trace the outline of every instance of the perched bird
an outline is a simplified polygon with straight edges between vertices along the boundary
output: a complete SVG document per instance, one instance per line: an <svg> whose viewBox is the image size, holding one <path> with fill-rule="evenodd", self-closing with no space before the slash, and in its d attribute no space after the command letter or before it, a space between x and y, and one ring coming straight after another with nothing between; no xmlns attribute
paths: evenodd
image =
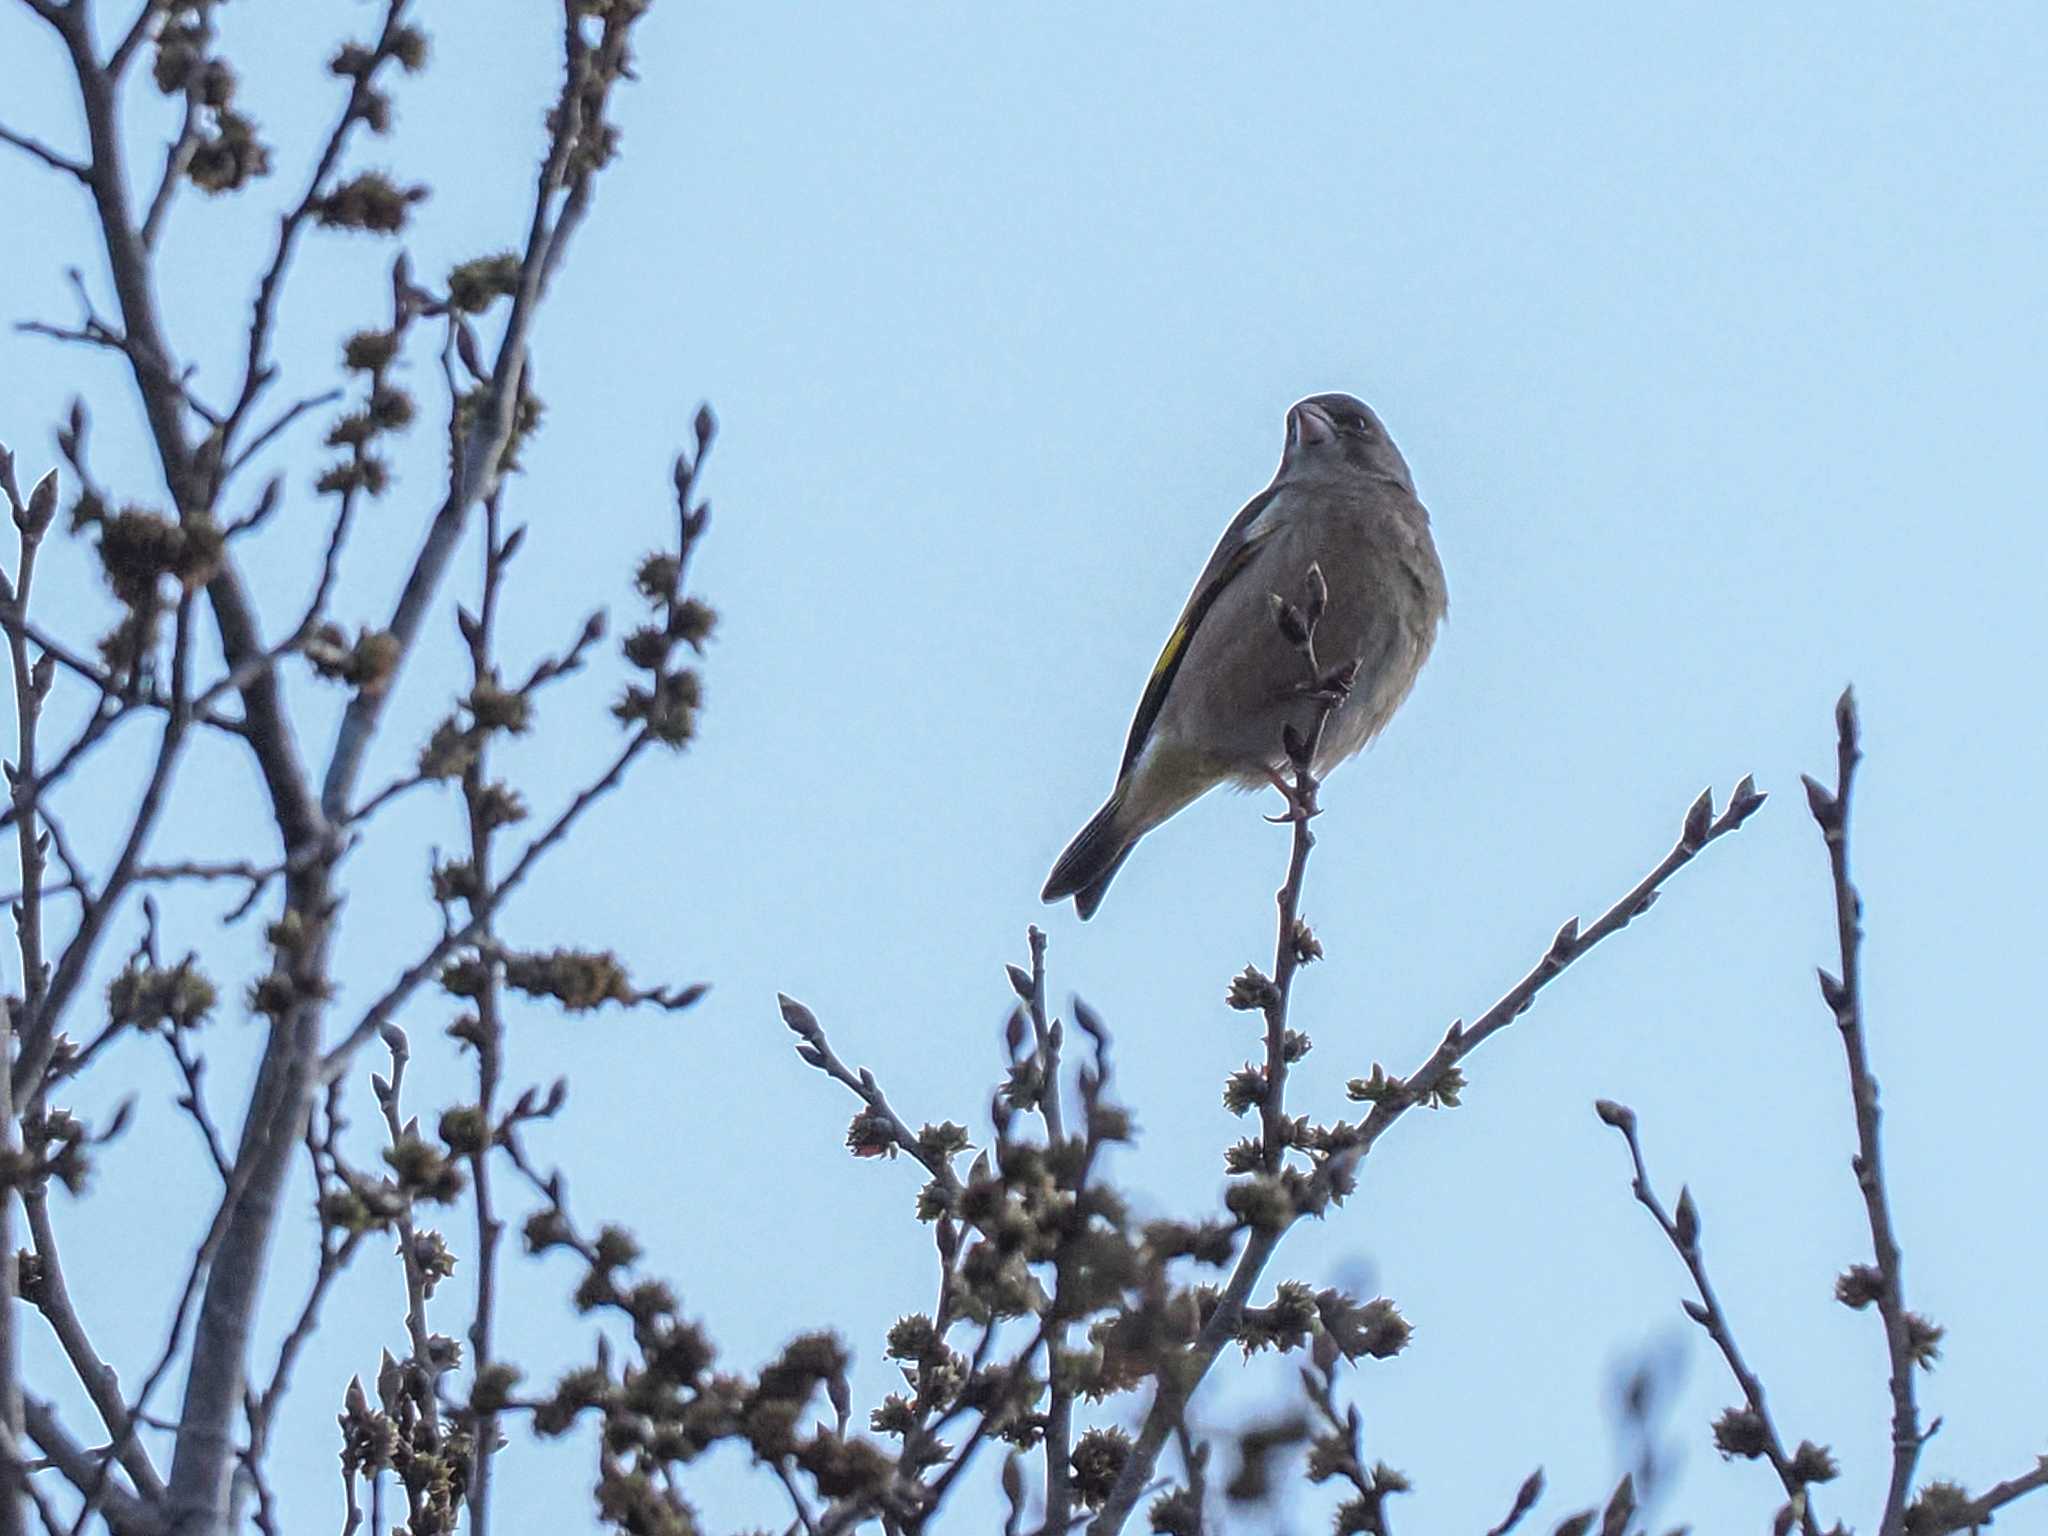
<svg viewBox="0 0 2048 1536"><path fill-rule="evenodd" d="M1302 651L1276 621L1282 603L1302 603L1317 566L1328 597L1312 638L1317 668L1324 673L1355 661L1356 677L1327 722L1312 769L1318 777L1363 748L1384 726L1416 681L1448 606L1445 579L1408 466L1373 411L1352 396L1333 392L1304 399L1288 411L1284 454L1272 482L1234 517L1202 572L1151 674L1133 720L1115 786L1107 801L1060 856L1041 895L1049 903L1071 896L1083 920L1093 915L1116 873L1141 837L1220 783L1252 788L1275 782L1286 760L1285 733L1306 738L1320 706Z"/></svg>

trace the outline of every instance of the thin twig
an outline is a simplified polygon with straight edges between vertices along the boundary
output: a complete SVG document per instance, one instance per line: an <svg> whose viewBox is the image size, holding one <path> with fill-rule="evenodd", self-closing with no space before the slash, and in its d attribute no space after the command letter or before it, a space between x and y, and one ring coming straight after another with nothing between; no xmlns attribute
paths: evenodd
<svg viewBox="0 0 2048 1536"><path fill-rule="evenodd" d="M0 126L0 142L13 146L31 155L51 168L64 173L83 183L89 182L89 168L76 160L58 153L34 138Z"/></svg>
<svg viewBox="0 0 2048 1536"><path fill-rule="evenodd" d="M259 430L241 450L228 461L223 479L229 479L302 416L342 399L343 391L337 388L299 399L279 414L277 418Z"/></svg>
<svg viewBox="0 0 2048 1536"><path fill-rule="evenodd" d="M128 1410L126 1430L116 1435L111 1458L102 1462L98 1480L89 1488L70 1536L81 1536L111 1486L106 1475L112 1460L123 1456L134 1437L150 1399L182 1349L185 1327L202 1284L229 1230L239 1200L256 1171L256 1160L245 1156L236 1163L232 1182L223 1194L214 1217L189 1266L165 1345Z"/></svg>
<svg viewBox="0 0 2048 1536"><path fill-rule="evenodd" d="M469 1335L474 1379L481 1380L496 1361L496 1309L503 1220L497 1215L492 1177L494 1138L486 1138L468 1157L477 1239L477 1282ZM503 1023L500 1013L502 968L495 957L493 918L486 909L478 946L484 980L476 995L478 1108L486 1127L495 1123L503 1070ZM496 675L493 651L502 584L511 553L501 535L499 495L486 498L481 602L477 622L468 631L473 685L481 686ZM462 778L468 826L474 914L493 891L493 852L501 821L490 813L489 741L481 741ZM470 1432L475 1455L466 1493L471 1536L489 1536L492 1480L499 1435L497 1414L478 1414Z"/></svg>
<svg viewBox="0 0 2048 1536"><path fill-rule="evenodd" d="M389 1019L403 1001L455 951L474 942L483 930L483 921L526 879L537 862L565 835L591 804L611 790L634 760L654 739L645 729L631 737L607 770L573 798L549 827L526 846L505 877L484 902L484 913L458 929L444 935L381 996L343 1039L323 1055L316 1075L319 1082L329 1082L345 1070L350 1060Z"/></svg>
<svg viewBox="0 0 2048 1536"><path fill-rule="evenodd" d="M231 916L244 914L265 888L292 866L289 860L266 866L259 866L244 860L227 862L193 861L138 866L130 875L130 883L136 885L193 881L205 883L227 880L245 881L250 888L248 895ZM79 895L89 903L93 900L90 884L75 873L61 883L44 883L43 890L47 894L64 893ZM19 898L22 892L0 892L0 906ZM45 813L44 826L51 825Z"/></svg>
<svg viewBox="0 0 2048 1536"><path fill-rule="evenodd" d="M438 778L423 771L415 771L391 782L373 794L360 805L341 819L344 824L354 824L366 820L390 801L424 784L439 782Z"/></svg>
<svg viewBox="0 0 2048 1536"><path fill-rule="evenodd" d="M559 212L553 205L570 178L572 162L584 139L586 109L602 109L613 74L594 74L580 6L564 7L564 83L553 113L554 133L540 173L516 289L482 405L470 430L452 446L452 475L448 493L428 529L386 629L397 641L402 669L471 508L494 488L512 435L528 365L528 344L547 282L584 204L577 198ZM359 691L348 705L322 785L321 802L330 821L344 817L391 689L378 692ZM631 16L607 16L604 23L606 44L622 55Z"/></svg>
<svg viewBox="0 0 2048 1536"><path fill-rule="evenodd" d="M1045 1526L1062 1527L1072 1515L1073 1497L1071 1460L1074 1388L1065 1361L1068 1327L1057 1290L1064 1273L1056 1267L1055 1293L1046 1314L1047 1404L1044 1449ZM1026 933L1031 962L1024 1001L1032 1027L1039 1083L1038 1104L1049 1148L1058 1149L1066 1142L1060 1075L1061 1025L1050 1017L1046 1001L1046 934L1033 924Z"/></svg>
<svg viewBox="0 0 2048 1536"><path fill-rule="evenodd" d="M427 1282L420 1263L416 1229L409 1200L401 1203L393 1217L407 1298L405 1321L411 1345L412 1362L424 1381L432 1384L439 1374L433 1355L432 1336L427 1314ZM395 1149L407 1139L408 1132L401 1110L401 1098L410 1052L402 1031L391 1029L384 1034L391 1061L390 1072L376 1088L376 1096L385 1121L390 1146ZM426 1431L431 1436L438 1432L438 1395L430 1388L416 1396Z"/></svg>
<svg viewBox="0 0 2048 1536"><path fill-rule="evenodd" d="M82 911L75 933L58 961L45 996L26 1016L21 1048L14 1067L13 1086L19 1102L33 1094L47 1068L65 1006L83 978L97 942L132 880L143 850L162 811L191 718L189 706L189 662L193 599L188 591L177 601L172 660L173 698L151 775L145 786L121 852L96 901Z"/></svg>
<svg viewBox="0 0 2048 1536"><path fill-rule="evenodd" d="M111 1438L124 1446L120 1462L138 1490L151 1500L161 1496L164 1485L144 1446L128 1437L129 1409L121 1394L118 1378L92 1343L69 1292L54 1229L49 1216L46 1188L23 1190L23 1202L42 1279L34 1303L58 1339L75 1376L91 1400Z"/></svg>
<svg viewBox="0 0 2048 1536"><path fill-rule="evenodd" d="M106 65L106 72L114 81L120 78L138 47L148 38L150 21L163 11L157 0L144 0L131 24L110 56Z"/></svg>
<svg viewBox="0 0 2048 1536"><path fill-rule="evenodd" d="M1801 1528L1809 1536L1818 1536L1820 1522L1812 1506L1810 1481L1787 1452L1767 1404L1762 1382L1746 1363L1707 1274L1699 1238L1700 1223L1689 1190L1682 1189L1676 1217L1669 1215L1651 1185L1639 1140L1636 1113L1626 1106L1602 1099L1596 1107L1601 1120L1624 1136L1633 1166L1632 1194L1649 1212L1685 1266L1697 1292L1698 1300L1683 1303L1687 1315L1704 1329L1722 1355L1742 1392L1754 1428L1761 1436L1763 1454L1777 1475L1789 1502L1798 1500Z"/></svg>
<svg viewBox="0 0 2048 1536"><path fill-rule="evenodd" d="M162 1031L185 1084L185 1092L178 1101L198 1126L224 1188L233 1183L233 1167L217 1127L206 1106L201 1082L206 1062L186 1049L185 1039L190 1027L173 1021Z"/></svg>
<svg viewBox="0 0 2048 1536"><path fill-rule="evenodd" d="M24 1396L24 1420L28 1437L34 1441L57 1471L76 1488L84 1490L103 1472L106 1462L68 1436L51 1403L29 1396ZM101 1513L116 1536L157 1536L158 1529L153 1510L128 1489L109 1484L103 1493Z"/></svg>
<svg viewBox="0 0 2048 1536"><path fill-rule="evenodd" d="M1989 1525L1996 1511L2028 1494L2048 1487L2048 1455L2044 1455L2032 1471L1996 1484L1971 1501L1966 1508L1957 1512L1945 1527L1946 1531L1975 1530L1981 1526ZM1930 1531L1929 1536L1940 1536L1937 1532Z"/></svg>
<svg viewBox="0 0 2048 1536"><path fill-rule="evenodd" d="M944 1155L926 1146L893 1109L870 1068L850 1069L830 1045L818 1020L808 1007L787 995L778 994L778 1003L784 1023L802 1042L797 1051L802 1059L860 1096L870 1115L885 1129L892 1146L920 1163L949 1194L959 1192L959 1180Z"/></svg>
<svg viewBox="0 0 2048 1536"><path fill-rule="evenodd" d="M1900 1536L1914 1472L1926 1436L1920 1430L1915 1396L1913 1318L1905 1306L1900 1249L1894 1233L1883 1175L1878 1087L1869 1066L1862 1025L1860 952L1862 907L1849 870L1849 813L1855 770L1861 756L1853 690L1845 689L1836 706L1837 782L1832 792L1810 777L1804 778L1810 811L1825 837L1832 877L1841 969L1839 978L1822 969L1819 978L1823 996L1833 1012L1844 1047L1854 1108L1858 1147L1852 1165L1864 1201L1880 1283L1875 1300L1885 1329L1892 1401L1893 1462L1879 1536Z"/></svg>
<svg viewBox="0 0 2048 1536"><path fill-rule="evenodd" d="M248 413L276 371L267 358L289 263L298 239L319 204L328 181L338 164L351 131L365 118L374 86L372 69L365 69L353 78L348 97L324 145L298 203L282 217L272 258L260 279L250 321L243 378L236 403L227 414L222 433L223 442L231 445ZM382 27L371 54L379 66L391 56L391 43L408 0L388 0Z"/></svg>
<svg viewBox="0 0 2048 1536"><path fill-rule="evenodd" d="M269 1431L289 1386L297 1359L317 1326L322 1306L335 1279L347 1267L367 1233L367 1228L350 1229L338 1244L330 1238L323 1198L332 1183L321 1161L323 1149L330 1161L336 1157L336 1145L342 1125L337 1083L327 1097L327 1139L324 1149L309 1123L305 1138L316 1181L314 1212L320 1235L320 1254L315 1278L291 1330L282 1342L268 1382L259 1396L251 1392L244 1406L251 1428L251 1461L259 1466L268 1443Z"/></svg>
<svg viewBox="0 0 2048 1536"><path fill-rule="evenodd" d="M12 455L0 449L0 483L19 534L19 588L0 588L9 616L8 649L14 688L18 763L8 767L11 807L17 814L22 897L13 906L23 981L22 1016L41 1012L48 975L42 929L45 862L35 770L42 703L54 678L49 656L29 662L25 629L37 553L54 511L55 479L46 475L24 503L15 480ZM0 1188L0 1425L14 1460L0 1475L0 1534L15 1536L23 1529L23 1507L14 1487L28 1482L20 1444L24 1426L20 1385L19 1280L9 1192ZM17 1049L14 999L0 1000L0 1157L19 1167L23 1153L19 1115L27 1100L16 1094L7 1066Z"/></svg>
<svg viewBox="0 0 2048 1536"><path fill-rule="evenodd" d="M174 371L161 357L88 311L87 320L79 326L69 327L41 321L23 321L16 324L17 332L60 342L83 345L118 352L128 358L137 372L149 374L184 407L191 410L212 426L221 425L220 413L193 396L187 375Z"/></svg>
<svg viewBox="0 0 2048 1536"><path fill-rule="evenodd" d="M191 69L185 87L184 110L178 131L166 147L164 167L142 223L140 234L144 251L154 253L175 192L183 179L199 142L203 101L204 68ZM213 42L211 7L195 8L200 32L195 41L202 54Z"/></svg>

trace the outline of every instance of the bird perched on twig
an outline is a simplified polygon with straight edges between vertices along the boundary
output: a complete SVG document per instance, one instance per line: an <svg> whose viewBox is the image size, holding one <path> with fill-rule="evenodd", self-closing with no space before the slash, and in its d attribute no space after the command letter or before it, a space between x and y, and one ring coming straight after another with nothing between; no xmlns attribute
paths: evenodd
<svg viewBox="0 0 2048 1536"><path fill-rule="evenodd" d="M1312 769L1317 778L1361 749L1381 730L1412 688L1448 607L1444 575L1407 464L1373 411L1352 396L1334 392L1303 399L1288 412L1284 454L1272 482L1232 520L1201 574L1150 676L1131 727L1115 787L1107 801L1060 856L1041 895L1049 903L1071 896L1083 920L1094 914L1114 876L1141 837L1220 783L1250 788L1281 781L1289 736L1302 741L1328 707ZM1332 708L1314 676L1304 676L1303 647L1275 617L1310 580L1315 566L1328 593L1313 638L1313 664L1338 671L1355 662L1356 670Z"/></svg>

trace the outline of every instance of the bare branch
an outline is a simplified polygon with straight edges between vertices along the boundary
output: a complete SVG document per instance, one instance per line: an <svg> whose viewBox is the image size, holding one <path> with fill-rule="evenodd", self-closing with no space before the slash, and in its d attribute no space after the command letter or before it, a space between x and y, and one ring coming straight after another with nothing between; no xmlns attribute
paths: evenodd
<svg viewBox="0 0 2048 1536"><path fill-rule="evenodd" d="M144 788L125 843L96 901L82 911L76 931L58 962L45 996L27 1017L22 1032L22 1047L14 1067L13 1082L18 1101L33 1095L46 1070L65 1006L84 976L99 939L131 882L165 801L172 774L180 756L190 719L188 685L190 641L193 600L188 592L177 603L172 657L173 699L150 778Z"/></svg>
<svg viewBox="0 0 2048 1536"><path fill-rule="evenodd" d="M89 170L85 165L55 151L33 138L0 126L0 142L13 146L31 155L51 168L64 173L83 183L89 182Z"/></svg>
<svg viewBox="0 0 2048 1536"><path fill-rule="evenodd" d="M179 130L166 147L165 164L141 227L141 240L145 251L154 252L175 192L183 180L200 139L202 96L202 72L194 70L185 88L185 104ZM211 12L203 9L199 12L208 42L211 37Z"/></svg>
<svg viewBox="0 0 2048 1536"><path fill-rule="evenodd" d="M24 1413L27 1433L53 1465L76 1488L83 1491L104 1475L105 1462L69 1437L51 1404L30 1396L24 1398ZM157 1536L158 1528L151 1510L127 1489L106 1484L101 1494L100 1509L116 1536Z"/></svg>
<svg viewBox="0 0 2048 1536"><path fill-rule="evenodd" d="M403 668L471 507L495 489L503 455L511 439L529 365L529 341L547 283L586 204L595 162L587 156L586 134L603 124L584 120L589 109L600 110L622 61L632 15L607 12L597 58L583 39L581 8L565 5L564 33L565 81L552 115L553 135L536 190L521 270L481 411L454 447L450 490L432 521L387 627L398 643ZM391 689L380 693L359 693L348 706L323 783L320 801L330 821L343 819ZM558 210L555 201L572 183L577 192Z"/></svg>
<svg viewBox="0 0 2048 1536"><path fill-rule="evenodd" d="M1827 1455L1802 1442L1799 1459L1788 1453L1767 1405L1763 1384L1746 1363L1708 1277L1699 1238L1699 1221L1688 1190L1682 1190L1677 1217L1669 1215L1652 1188L1640 1144L1634 1110L1604 1099L1596 1106L1600 1119L1624 1136L1633 1166L1632 1193L1651 1215L1686 1267L1697 1292L1698 1302L1685 1302L1684 1311L1715 1342L1744 1396L1745 1414L1739 1420L1725 1417L1716 1435L1727 1454L1762 1454L1776 1473L1789 1501L1796 1501L1801 1528L1809 1536L1818 1536L1819 1526L1812 1504L1810 1485L1819 1473L1832 1476Z"/></svg>
<svg viewBox="0 0 2048 1536"><path fill-rule="evenodd" d="M185 1328L203 1284L231 1233L249 1186L265 1170L262 1161L250 1154L246 1142L235 1163L233 1177L190 1264L162 1351L128 1410L128 1428L115 1438L114 1455L122 1456L147 1410L149 1401L183 1348ZM173 1524L179 1519L177 1464L194 1454L195 1426L189 1413L182 1421L167 1499ZM73 1533L77 1536L109 1490L103 1462L99 1481L89 1489ZM251 1107L252 1122L263 1106L260 1090ZM238 1355L234 1362L237 1377L242 1363Z"/></svg>
<svg viewBox="0 0 2048 1536"><path fill-rule="evenodd" d="M1970 1530L1989 1525L1996 1511L2028 1494L2048 1487L2048 1456L2042 1456L2032 1471L1996 1484L1949 1516L1941 1526L1928 1528L1929 1536L1941 1536L1941 1532Z"/></svg>
<svg viewBox="0 0 2048 1536"><path fill-rule="evenodd" d="M259 1460L269 1427L288 1387L297 1358L315 1329L326 1294L342 1270L346 1268L367 1232L351 1229L339 1243L331 1241L320 1197L331 1186L321 1163L323 1149L309 1125L305 1140L313 1166L316 1186L315 1217L320 1223L320 1257L314 1280L295 1323L280 1346L267 1387L247 1405L253 1444ZM338 1084L331 1088L327 1098L328 1142L325 1151L330 1161L336 1155L334 1147L341 1125Z"/></svg>
<svg viewBox="0 0 2048 1536"><path fill-rule="evenodd" d="M103 701L102 708L91 717L74 740L48 769L33 776L23 775L22 783L30 785L30 796L38 801L67 776L101 740L119 720L144 714L140 708ZM19 824L23 818L17 805L11 804L0 816L0 828Z"/></svg>
<svg viewBox="0 0 2048 1536"><path fill-rule="evenodd" d="M106 73L117 82L121 78L138 47L149 38L149 23L163 10L156 0L144 0L136 15L106 63Z"/></svg>
<svg viewBox="0 0 2048 1536"><path fill-rule="evenodd" d="M892 1108L873 1073L868 1068L850 1069L831 1047L814 1013L799 1001L778 993L778 1005L785 1025L800 1038L798 1053L807 1062L859 1096L886 1134L891 1145L920 1163L932 1177L950 1190L958 1187L958 1178L945 1158L924 1145Z"/></svg>
<svg viewBox="0 0 2048 1536"><path fill-rule="evenodd" d="M70 1294L49 1214L46 1189L22 1191L37 1263L37 1285L31 1299L59 1341L78 1381L94 1404L110 1436L121 1448L120 1461L138 1490L152 1500L161 1496L164 1485L144 1446L130 1435L129 1411L115 1373L92 1344Z"/></svg>
<svg viewBox="0 0 2048 1536"><path fill-rule="evenodd" d="M223 475L224 481L230 478L294 423L308 413L331 404L342 398L343 391L337 388L299 399L280 413L278 417L260 429L242 449L229 460ZM243 527L253 527L261 519L252 516Z"/></svg>
<svg viewBox="0 0 2048 1536"><path fill-rule="evenodd" d="M206 1105L202 1089L205 1061L188 1051L185 1037L191 1032L190 1027L174 1020L162 1031L185 1085L185 1090L178 1103L195 1122L224 1187L232 1187L233 1168L219 1131Z"/></svg>
<svg viewBox="0 0 2048 1536"><path fill-rule="evenodd" d="M265 888L294 865L287 859L264 867L246 860L226 862L191 861L137 866L129 878L134 885L188 882L209 883L228 880L245 882L249 889L239 904L226 915L228 922L247 914ZM46 894L68 893L80 896L89 904L94 901L90 884L76 873L60 883L45 883L42 888ZM0 906L20 897L21 891L0 893ZM45 825L55 829L46 816Z"/></svg>
<svg viewBox="0 0 2048 1536"><path fill-rule="evenodd" d="M604 774L577 794L545 831L531 841L485 903L481 913L459 929L446 934L375 1002L349 1034L324 1054L317 1073L320 1082L330 1082L347 1068L349 1061L390 1019L400 1005L457 950L474 942L483 931L484 921L527 877L541 857L563 838L588 807L614 787L635 758L651 743L652 737L645 731L633 735Z"/></svg>
<svg viewBox="0 0 2048 1536"><path fill-rule="evenodd" d="M31 664L25 634L37 552L54 514L56 480L47 474L24 502L16 482L12 455L0 448L0 484L19 535L18 588L0 581L0 599L6 605L8 650L14 685L17 763L8 767L11 809L15 813L22 894L14 909L23 988L18 1017L23 1022L42 1012L47 996L48 971L44 946L42 901L46 865L44 836L38 832L37 740L42 703L54 679L48 654ZM23 1505L14 1488L29 1481L20 1452L24 1430L18 1328L19 1273L12 1224L13 1201L8 1190L0 1186L0 1427L15 1463L0 1473L0 1532L14 1536L23 1529ZM18 1115L23 1103L6 1068L17 1052L17 1006L12 998L0 1003L0 1160L22 1167L23 1150Z"/></svg>
<svg viewBox="0 0 2048 1536"><path fill-rule="evenodd" d="M1859 1145L1852 1164L1865 1205L1879 1280L1875 1300L1885 1329L1892 1401L1893 1463L1879 1536L1900 1536L1914 1472L1925 1437L1919 1426L1913 1370L1920 1352L1913 1335L1924 1323L1907 1310L1904 1299L1901 1252L1894 1234L1883 1175L1877 1083L1869 1067L1863 1032L1860 982L1861 900L1851 880L1849 865L1849 816L1855 769L1861 757L1853 691L1845 689L1837 704L1837 784L1832 792L1810 777L1804 779L1810 809L1825 838L1832 876L1841 967L1839 978L1823 970L1819 976L1823 997L1832 1011L1844 1045Z"/></svg>
<svg viewBox="0 0 2048 1536"><path fill-rule="evenodd" d="M317 207L354 128L366 119L374 86L374 70L391 58L391 49L407 0L386 0L386 11L379 37L371 51L373 63L355 77L341 112L324 145L299 202L282 217L272 258L259 282L250 322L243 380L235 406L228 412L222 440L231 444L252 405L276 373L269 359L269 348L289 262L298 239Z"/></svg>
<svg viewBox="0 0 2048 1536"><path fill-rule="evenodd" d="M67 327L44 321L22 321L15 327L19 333L60 342L94 347L117 352L128 358L134 369L150 372L164 389L175 396L180 405L194 412L211 426L218 426L221 420L219 412L203 403L192 393L187 375L175 371L157 355L135 345L128 336L92 312L88 306L87 316L79 325Z"/></svg>

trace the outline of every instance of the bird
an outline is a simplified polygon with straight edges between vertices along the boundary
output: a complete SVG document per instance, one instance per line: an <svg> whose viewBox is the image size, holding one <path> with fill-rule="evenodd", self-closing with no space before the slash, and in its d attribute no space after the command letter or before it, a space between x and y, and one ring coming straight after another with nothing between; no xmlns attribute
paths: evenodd
<svg viewBox="0 0 2048 1536"><path fill-rule="evenodd" d="M1144 687L1111 795L1059 856L1041 894L1047 904L1071 897L1082 920L1091 918L1139 839L1218 785L1282 787L1290 740L1305 741L1324 702L1299 638L1304 610L1319 585L1327 593L1312 635L1313 662L1326 686L1331 672L1357 667L1324 725L1311 768L1317 779L1368 745L1408 697L1449 608L1445 576L1407 463L1372 408L1346 393L1305 397L1288 409L1283 454L1270 484L1237 512L1203 569Z"/></svg>

